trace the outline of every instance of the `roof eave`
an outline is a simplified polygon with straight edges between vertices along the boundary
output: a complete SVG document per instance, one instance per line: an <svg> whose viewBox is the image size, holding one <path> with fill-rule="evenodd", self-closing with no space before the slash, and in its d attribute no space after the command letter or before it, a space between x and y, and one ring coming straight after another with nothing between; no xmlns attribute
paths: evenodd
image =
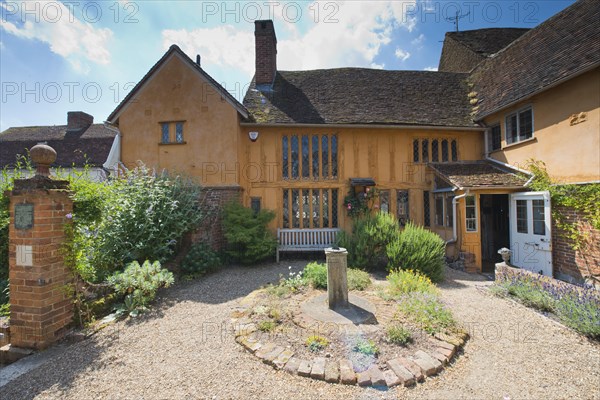
<svg viewBox="0 0 600 400"><path fill-rule="evenodd" d="M326 123L322 124L300 123L296 123L292 122L288 123L271 123L249 122L240 122L240 126L255 127L320 127L327 126L339 128L366 128L389 129L407 129L426 130L430 129L447 130L461 130L466 131L481 132L485 131L486 127L470 126L455 126L433 125L393 124L374 123L372 124L346 124Z"/></svg>

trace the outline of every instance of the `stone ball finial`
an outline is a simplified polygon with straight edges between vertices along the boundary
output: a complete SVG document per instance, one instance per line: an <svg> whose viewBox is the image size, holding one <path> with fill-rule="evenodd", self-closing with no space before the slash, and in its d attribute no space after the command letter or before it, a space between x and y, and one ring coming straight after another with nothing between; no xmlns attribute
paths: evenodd
<svg viewBox="0 0 600 400"><path fill-rule="evenodd" d="M49 168L51 164L55 162L57 155L56 151L51 147L45 144L40 143L30 148L30 156L33 162L36 166L36 175L43 176L49 176Z"/></svg>

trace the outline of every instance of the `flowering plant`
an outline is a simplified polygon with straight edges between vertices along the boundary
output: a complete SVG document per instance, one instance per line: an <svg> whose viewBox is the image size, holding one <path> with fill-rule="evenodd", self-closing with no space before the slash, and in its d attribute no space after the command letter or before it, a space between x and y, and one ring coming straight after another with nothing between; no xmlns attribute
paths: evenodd
<svg viewBox="0 0 600 400"><path fill-rule="evenodd" d="M364 192L357 193L352 187L344 199L344 205L347 210L348 216L353 217L351 218L359 217L368 213L371 207L373 200L378 197L378 193L377 189L373 188L367 187Z"/></svg>

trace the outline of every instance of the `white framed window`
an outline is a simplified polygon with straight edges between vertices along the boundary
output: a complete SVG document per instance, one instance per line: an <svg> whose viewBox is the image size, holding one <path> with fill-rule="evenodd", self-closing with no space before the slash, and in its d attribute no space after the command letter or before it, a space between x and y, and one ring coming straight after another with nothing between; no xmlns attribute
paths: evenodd
<svg viewBox="0 0 600 400"><path fill-rule="evenodd" d="M465 211L466 225L466 232L477 232L477 212L476 199L474 195L470 195L465 197L465 203L466 207Z"/></svg>
<svg viewBox="0 0 600 400"><path fill-rule="evenodd" d="M533 123L533 111L531 107L528 107L506 116L505 121L505 135L506 143L509 144L518 143L533 137L534 124Z"/></svg>

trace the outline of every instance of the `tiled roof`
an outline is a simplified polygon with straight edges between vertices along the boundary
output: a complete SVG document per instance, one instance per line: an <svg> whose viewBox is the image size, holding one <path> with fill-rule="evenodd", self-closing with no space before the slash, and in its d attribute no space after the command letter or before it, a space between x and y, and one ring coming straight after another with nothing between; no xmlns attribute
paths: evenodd
<svg viewBox="0 0 600 400"><path fill-rule="evenodd" d="M248 115L248 110L232 95L216 81L196 63L183 52L177 45L173 44L169 49L151 68L137 84L132 89L128 94L108 117L107 120L114 124L122 108L132 100L137 92L172 54L178 54L203 77L241 114L245 119Z"/></svg>
<svg viewBox="0 0 600 400"><path fill-rule="evenodd" d="M499 51L527 32L530 29L518 28L488 28L482 29L454 32L447 32L445 37L449 37L462 44L474 52L486 57Z"/></svg>
<svg viewBox="0 0 600 400"><path fill-rule="evenodd" d="M340 68L306 71L278 71L272 90L268 88L258 87L253 82L246 94L244 104L250 112L255 122L262 123L295 124L382 124L387 125L398 124L466 127L474 127L469 114L471 109L468 97L467 75L459 73L417 71L395 71L355 68Z"/></svg>
<svg viewBox="0 0 600 400"><path fill-rule="evenodd" d="M580 0L523 35L494 56L481 62L473 71L470 80L474 85L474 90L478 95L479 102L476 116L478 120L518 101L524 100L534 94L559 83L564 80L590 70L600 65L600 31L598 23L600 19L600 0Z"/></svg>
<svg viewBox="0 0 600 400"><path fill-rule="evenodd" d="M107 127L103 124L93 124L86 129L75 131L67 131L67 125L55 126L19 127L9 128L0 134L0 168L14 165L18 155L25 155L30 148L41 142L45 142L57 151L57 159L53 166L69 167L73 165L80 167L87 163L92 166L101 166L106 162L115 137L119 133L116 129Z"/></svg>
<svg viewBox="0 0 600 400"><path fill-rule="evenodd" d="M432 163L428 164L439 176L453 185L459 188L484 188L507 187L523 187L529 178L526 175L516 170L503 167L495 163L487 161L480 160L478 161L471 161L448 163Z"/></svg>

